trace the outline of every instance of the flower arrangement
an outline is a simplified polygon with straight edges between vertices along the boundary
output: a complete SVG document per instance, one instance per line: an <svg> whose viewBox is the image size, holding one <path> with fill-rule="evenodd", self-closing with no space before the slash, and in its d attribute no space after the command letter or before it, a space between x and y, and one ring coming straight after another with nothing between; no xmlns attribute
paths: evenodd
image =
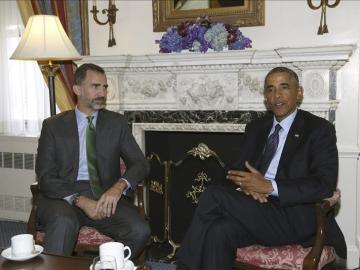
<svg viewBox="0 0 360 270"><path fill-rule="evenodd" d="M205 53L209 48L215 51L221 51L225 48L232 50L239 50L252 47L251 45L252 41L243 35L237 26L216 22L212 22L207 15L203 17L199 17L195 22L184 22L177 26L172 26L168 28L166 33L162 37L161 39L156 41L159 45L160 49L160 53L180 52L183 50L197 51Z"/></svg>

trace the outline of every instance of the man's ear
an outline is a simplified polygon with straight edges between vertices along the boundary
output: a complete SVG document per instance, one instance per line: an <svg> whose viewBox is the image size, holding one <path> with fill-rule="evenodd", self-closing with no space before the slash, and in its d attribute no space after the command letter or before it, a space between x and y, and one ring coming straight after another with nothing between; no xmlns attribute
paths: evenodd
<svg viewBox="0 0 360 270"><path fill-rule="evenodd" d="M297 99L297 103L300 105L302 103L303 99L303 91L304 91L302 86L299 86L298 88Z"/></svg>
<svg viewBox="0 0 360 270"><path fill-rule="evenodd" d="M78 97L80 94L80 86L78 85L73 85L73 91Z"/></svg>

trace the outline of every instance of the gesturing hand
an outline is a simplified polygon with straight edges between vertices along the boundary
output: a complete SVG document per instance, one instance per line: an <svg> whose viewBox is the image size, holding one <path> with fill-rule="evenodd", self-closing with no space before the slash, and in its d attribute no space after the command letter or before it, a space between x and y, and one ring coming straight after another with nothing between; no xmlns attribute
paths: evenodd
<svg viewBox="0 0 360 270"><path fill-rule="evenodd" d="M258 197L257 195L252 195L257 193L262 194L268 194L273 191L272 187L271 182L265 179L260 172L250 165L246 160L245 165L249 172L243 171L232 170L228 171L227 179L228 179L237 185L241 187L241 190L248 194L253 196Z"/></svg>
<svg viewBox="0 0 360 270"><path fill-rule="evenodd" d="M253 199L259 201L260 203L264 203L268 202L268 195L266 194L255 192L248 192L244 191L245 194L251 196L252 196Z"/></svg>

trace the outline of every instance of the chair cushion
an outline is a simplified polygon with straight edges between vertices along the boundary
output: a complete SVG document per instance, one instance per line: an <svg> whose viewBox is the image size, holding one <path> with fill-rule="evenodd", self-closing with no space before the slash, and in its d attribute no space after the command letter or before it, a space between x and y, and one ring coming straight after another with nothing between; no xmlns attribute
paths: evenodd
<svg viewBox="0 0 360 270"><path fill-rule="evenodd" d="M78 237L77 244L78 245L92 245L96 246L106 242L114 241L111 238L101 233L94 228L85 226L84 226L80 229ZM43 241L45 234L44 232L38 231L36 237L36 242L39 243L43 242Z"/></svg>
<svg viewBox="0 0 360 270"><path fill-rule="evenodd" d="M256 245L237 249L237 256L236 261L245 263L260 267L267 268L287 269L296 270L301 270L303 261L305 257L310 251L312 247L304 248L300 245L288 245L276 247L267 247ZM324 248L320 260L318 269L320 269L327 264L335 260L336 254L334 248L330 246L324 246Z"/></svg>

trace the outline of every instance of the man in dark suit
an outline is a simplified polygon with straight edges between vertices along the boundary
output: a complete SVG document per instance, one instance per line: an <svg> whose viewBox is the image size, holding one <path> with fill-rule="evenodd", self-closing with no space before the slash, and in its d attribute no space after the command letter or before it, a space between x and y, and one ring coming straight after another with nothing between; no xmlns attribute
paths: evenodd
<svg viewBox="0 0 360 270"><path fill-rule="evenodd" d="M101 67L91 64L83 64L75 71L75 81L73 89L78 98L76 109L64 112L44 120L38 147L36 170L40 191L38 211L39 222L44 228L45 232L44 247L47 252L56 254L71 255L80 227L84 225L90 226L118 241L130 246L133 257L137 256L143 248L150 235L149 225L138 213L137 208L123 195L131 195L136 187L138 182L144 179L148 172L148 165L129 129L127 121L122 115L104 109L105 105L108 85L105 73ZM120 157L124 160L126 167L125 173L121 176L120 165Z"/></svg>
<svg viewBox="0 0 360 270"><path fill-rule="evenodd" d="M303 89L295 72L285 67L278 67L270 71L265 78L264 91L265 102L272 114L256 120L247 125L239 151L235 158L236 162L227 173L228 185L209 187L201 196L190 227L178 253L179 264L178 269L207 270L232 269L237 248L258 244L268 246L298 243L309 246L313 241L316 227L315 203L332 195L337 186L338 168L338 157L335 130L332 124L325 120L297 108L303 97ZM343 235L332 215L327 220L326 243L334 246L339 256L346 258L346 246ZM272 155L267 155L272 147Z"/></svg>

